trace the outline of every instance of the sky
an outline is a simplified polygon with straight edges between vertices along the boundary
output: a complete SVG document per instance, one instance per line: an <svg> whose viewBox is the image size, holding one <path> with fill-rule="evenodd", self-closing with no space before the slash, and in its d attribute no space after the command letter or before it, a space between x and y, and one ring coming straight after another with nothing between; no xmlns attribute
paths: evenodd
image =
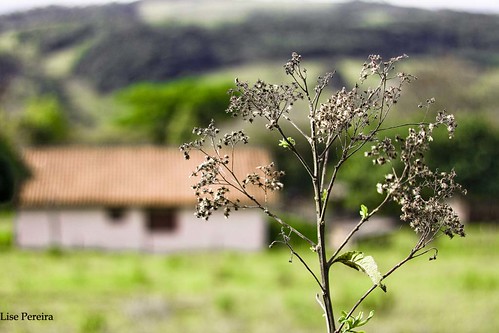
<svg viewBox="0 0 499 333"><path fill-rule="evenodd" d="M499 14L499 0L434 0L383 0L377 2L384 2L400 6L419 7L429 9L451 9L455 10L488 13L494 13ZM0 14L7 13L52 5L79 6L117 2L123 3L135 1L133 0L0 0ZM307 0L311 2L345 2L338 0ZM282 2L287 0L276 0ZM373 0L364 0L368 2ZM265 1L273 1L271 0L262 0Z"/></svg>

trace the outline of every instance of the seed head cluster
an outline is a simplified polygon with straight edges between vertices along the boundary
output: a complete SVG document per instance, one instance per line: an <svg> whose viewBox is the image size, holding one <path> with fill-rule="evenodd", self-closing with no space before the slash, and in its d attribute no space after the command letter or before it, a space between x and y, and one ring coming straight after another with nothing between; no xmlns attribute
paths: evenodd
<svg viewBox="0 0 499 333"><path fill-rule="evenodd" d="M247 82L242 82L237 79L235 80L236 87L228 92L231 94L230 103L226 111L234 117L239 116L248 121L253 122L255 118L262 118L267 121L266 128L271 130L276 128L278 122L283 114L289 113L296 101L303 98L303 93L299 92L296 83L276 85L278 84L268 84L259 79L251 88Z"/></svg>
<svg viewBox="0 0 499 333"><path fill-rule="evenodd" d="M279 180L285 173L275 169L274 163L262 166L257 166L255 172L248 174L244 177L239 177L234 170L234 149L240 144L248 144L249 137L242 131L236 131L220 136L220 132L212 121L207 128L195 128L192 132L200 137L196 140L183 144L180 148L186 159L190 159L192 149L201 152L204 156L204 161L198 165L191 175L198 180L193 186L197 200L195 216L208 220L214 211L222 210L227 218L233 210L255 207L262 207L267 202L261 202L253 195L256 189L264 192L264 201L267 201L268 193L283 189L283 183ZM247 199L248 204L239 199L241 195ZM208 142L208 147L204 146ZM234 193L240 196L232 195Z"/></svg>
<svg viewBox="0 0 499 333"><path fill-rule="evenodd" d="M390 172L385 175L384 180L376 185L376 190L401 206L401 220L406 222L418 233L430 239L441 231L450 236L458 235L464 236L463 226L447 202L454 192L465 192L455 180L455 171L445 172L430 169L425 162L425 154L433 140L433 131L441 126L447 130L449 138L453 137L457 125L453 115L443 111L438 112L433 122L423 122L386 128L385 121L393 107L399 100L403 87L415 79L412 75L402 72L393 72L397 63L408 56L404 55L384 61L379 55L371 55L362 67L358 83L352 89L343 88L331 93L328 98L321 98L333 77L333 72L318 78L315 88L311 91L307 84L307 70L301 66L301 56L294 52L284 67L285 73L293 79L290 84L269 84L259 79L254 86L236 79L235 88L229 91L231 98L226 112L251 123L258 118L265 120L265 127L270 130L277 129L285 146L295 154L313 179L318 179L312 170L322 170L323 177L327 174L328 158L334 155L338 160L332 163L337 169L351 156L370 147L364 155L372 160L374 165L391 166ZM212 121L207 128L195 128L194 132L199 138L180 147L187 159L191 150L199 150L207 157L192 174L199 180L193 187L198 200L196 216L207 219L214 210L223 209L226 216L233 210L247 207L238 200L231 199L230 192L234 191L247 197L254 207L262 208L262 204L247 190L251 187L261 189L265 193L283 189L283 184L280 180L285 172L276 170L274 164L258 167L256 172L238 178L233 169L233 154L223 154L222 149L234 150L237 145L248 143L249 138L242 130L221 135ZM285 136L281 121L290 122L316 151L320 165L315 168L307 165L305 160L295 148L294 139ZM308 105L309 129L303 130L293 122L291 115L295 102L303 99ZM387 129L399 129L408 134L389 137L385 135ZM435 100L427 99L427 114ZM327 189L318 184L319 194ZM206 145L211 146L212 152L208 152ZM337 151L329 154L329 150Z"/></svg>
<svg viewBox="0 0 499 333"><path fill-rule="evenodd" d="M416 128L409 128L407 136L402 139L399 135L395 139L396 146L387 138L377 143L365 156L372 157L374 164L382 165L388 163L392 165L392 172L386 175L384 182L377 184L377 191L381 194L385 193L389 195L390 199L398 203L401 207L401 220L407 222L417 233L429 238L435 237L440 230L450 237L455 235L464 236L464 226L460 223L459 219L447 202L456 192L465 193L466 191L455 181L456 175L453 169L449 172L441 172L437 170L431 170L424 161L425 152L430 148L429 143L433 141L432 132L438 127L445 126L451 138L454 133L456 126L453 115L448 115L443 112L439 112L434 123L421 124Z"/></svg>

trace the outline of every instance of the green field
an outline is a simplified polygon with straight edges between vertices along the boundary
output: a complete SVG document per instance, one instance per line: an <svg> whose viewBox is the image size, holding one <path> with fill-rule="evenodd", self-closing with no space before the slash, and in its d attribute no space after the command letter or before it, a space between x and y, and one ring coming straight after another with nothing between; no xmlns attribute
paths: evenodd
<svg viewBox="0 0 499 333"><path fill-rule="evenodd" d="M123 253L107 253L53 250L37 252L20 250L7 246L11 226L4 217L0 227L0 263L2 270L0 277L0 312L14 314L22 312L52 314L54 321L0 321L0 332L206 332L323 332L323 319L315 299L316 288L296 258L290 265L288 252L283 249L275 249L249 254L225 252L154 255ZM440 250L437 261L429 261L424 256L412 262L386 280L389 293L375 292L366 302L364 310L375 309L376 315L366 328L367 332L408 332L443 333L494 332L499 326L499 269L496 256L499 249L499 230L491 225L471 226L465 239L441 239L436 243ZM362 243L359 248L375 257L381 270L385 271L407 253L414 236L407 230L402 230L393 236L380 242ZM342 285L334 289L337 311L345 309L370 286L368 278L344 266L338 267L332 271L332 279ZM314 253L304 248L307 260L314 260Z"/></svg>

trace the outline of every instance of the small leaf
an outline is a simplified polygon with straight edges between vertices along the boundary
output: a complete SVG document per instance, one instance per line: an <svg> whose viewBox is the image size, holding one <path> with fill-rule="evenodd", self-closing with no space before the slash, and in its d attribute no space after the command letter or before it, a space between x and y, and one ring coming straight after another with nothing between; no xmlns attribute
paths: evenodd
<svg viewBox="0 0 499 333"><path fill-rule="evenodd" d="M363 326L368 323L371 318L373 317L374 313L374 311L370 311L369 316L365 319L363 319L364 312L360 312L356 317L351 316L347 317L349 315L344 311L342 311L342 316L338 319L339 323L343 325L342 329L341 330L342 333L366 333L363 331L357 331L353 329Z"/></svg>
<svg viewBox="0 0 499 333"><path fill-rule="evenodd" d="M360 209L359 213L362 218L367 218L368 216L368 208L364 205L362 203L361 207L361 211Z"/></svg>
<svg viewBox="0 0 499 333"><path fill-rule="evenodd" d="M324 189L322 194L322 198L321 198L323 203L326 201L328 193L327 189Z"/></svg>
<svg viewBox="0 0 499 333"><path fill-rule="evenodd" d="M374 315L374 311L371 310L368 317L364 320L361 320L358 325L358 327L362 326L368 323L368 322ZM362 318L363 317L359 318L362 319Z"/></svg>
<svg viewBox="0 0 499 333"><path fill-rule="evenodd" d="M336 258L332 263L338 262L342 263L347 266L363 272L368 275L374 284L379 286L385 293L387 290L385 285L381 283L382 275L379 271L377 264L372 256L365 256L364 253L357 251L349 251Z"/></svg>
<svg viewBox="0 0 499 333"><path fill-rule="evenodd" d="M295 140L291 137L286 137L288 138L279 140L279 146L285 148L289 149L290 147L295 146Z"/></svg>
<svg viewBox="0 0 499 333"><path fill-rule="evenodd" d="M279 141L279 146L284 148L288 148L289 146L288 142L286 140L282 139L280 140Z"/></svg>

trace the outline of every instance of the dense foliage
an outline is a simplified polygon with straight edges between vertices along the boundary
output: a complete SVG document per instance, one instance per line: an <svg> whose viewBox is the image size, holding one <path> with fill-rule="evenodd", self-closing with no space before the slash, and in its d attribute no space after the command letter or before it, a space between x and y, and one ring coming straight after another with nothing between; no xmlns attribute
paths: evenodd
<svg viewBox="0 0 499 333"><path fill-rule="evenodd" d="M18 74L19 68L19 63L15 60L13 56L6 55L4 54L0 54L0 71L1 75L0 76L0 101L4 92L8 88L10 81Z"/></svg>
<svg viewBox="0 0 499 333"><path fill-rule="evenodd" d="M499 197L499 132L483 119L469 118L460 122L459 130L459 134L453 141L445 141L439 140L445 135L440 132L437 138L438 144L433 145L428 158L429 163L433 166L439 165L442 169L449 169L454 168L458 174L458 178L461 184L468 189L468 195L470 198L486 200Z"/></svg>
<svg viewBox="0 0 499 333"><path fill-rule="evenodd" d="M160 29L140 24L127 27L123 29L109 32L97 43L90 48L75 67L75 73L91 80L100 91L109 91L126 86L135 82L144 81L160 81L198 72L214 67L220 64L215 54L214 46L211 42L212 36L202 29L197 27L172 27L168 29Z"/></svg>
<svg viewBox="0 0 499 333"><path fill-rule="evenodd" d="M386 56L407 53L412 55L423 54L443 55L450 52L480 61L497 62L499 20L497 16L471 14L447 11L437 12L399 8L381 4L369 4L358 1L337 6L331 6L326 10L293 11L278 15L274 12L256 12L241 22L220 24L210 28L186 26L182 27L171 25L146 27L142 24L119 26L104 30L103 37L96 41L83 56L76 67L76 73L89 78L103 91L115 89L137 80L158 80L172 78L184 73L202 72L223 65L258 59L281 58L296 48L309 57L334 56L362 56L373 52ZM325 39L333 42L324 43Z"/></svg>
<svg viewBox="0 0 499 333"><path fill-rule="evenodd" d="M24 114L20 121L19 129L22 134L22 139L28 144L33 146L38 145L51 145L65 143L69 136L69 123L67 118L67 114L63 111L58 99L53 96L47 95L29 101Z"/></svg>
<svg viewBox="0 0 499 333"><path fill-rule="evenodd" d="M159 144L178 144L189 138L192 131L192 124L206 122L212 119L222 120L229 117L220 111L225 108L229 100L227 92L231 85L227 82L205 82L191 78L188 78L165 84L153 83L143 83L131 86L121 91L117 95L118 99L128 107L120 114L116 120L122 127L136 133L148 142Z"/></svg>
<svg viewBox="0 0 499 333"><path fill-rule="evenodd" d="M109 28L119 25L124 25L138 19L134 5L111 4L106 6L90 6L70 7L52 6L44 8L39 8L23 12L18 12L7 15L3 15L0 24L0 32L11 31L31 31L35 33L47 29L55 28L66 25L86 24L90 23L95 26L101 26ZM66 33L62 30L58 30L63 34Z"/></svg>
<svg viewBox="0 0 499 333"><path fill-rule="evenodd" d="M19 186L29 175L29 171L18 154L16 150L9 141L9 140L2 136L0 136L0 206L3 204L12 202Z"/></svg>

